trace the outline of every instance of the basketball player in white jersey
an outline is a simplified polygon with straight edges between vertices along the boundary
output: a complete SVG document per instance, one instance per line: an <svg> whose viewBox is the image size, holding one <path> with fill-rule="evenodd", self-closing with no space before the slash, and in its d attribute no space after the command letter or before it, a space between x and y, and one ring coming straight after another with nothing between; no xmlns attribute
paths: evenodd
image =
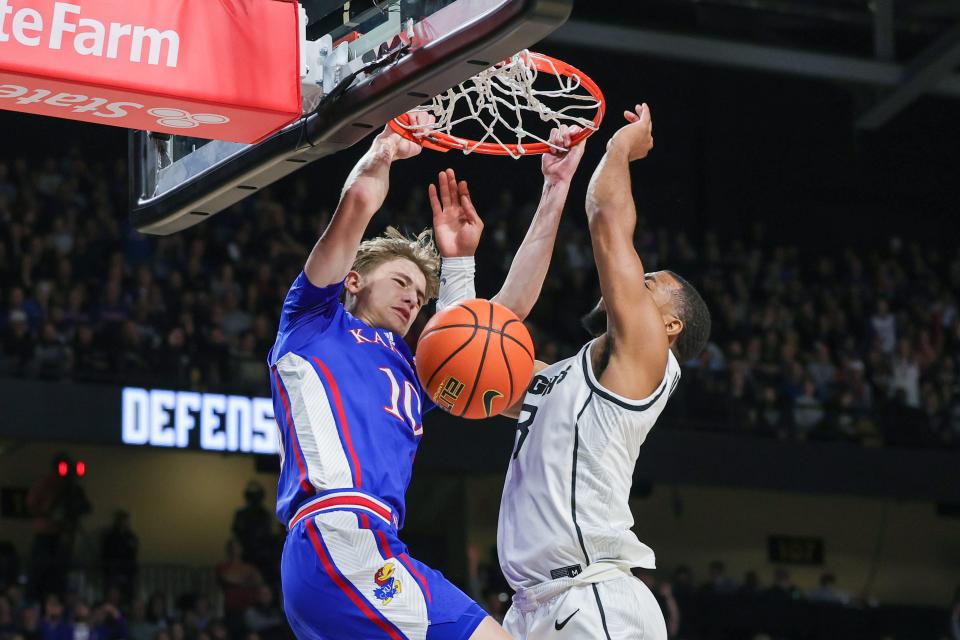
<svg viewBox="0 0 960 640"><path fill-rule="evenodd" d="M636 213L631 191L629 163L644 158L653 146L651 116L646 105L637 105L635 112L625 112L628 124L616 132L590 182L586 203L591 239L603 295L584 323L595 337L574 356L550 366L541 363L522 403L510 412L521 420L505 483L498 526L498 552L503 573L516 593L503 625L514 638L532 640L550 638L667 640L664 618L651 591L631 573L631 567L654 568L654 552L634 535L628 499L638 451L680 380L680 362L698 355L707 340L711 317L701 297L689 283L670 271L647 273L633 243Z"/></svg>

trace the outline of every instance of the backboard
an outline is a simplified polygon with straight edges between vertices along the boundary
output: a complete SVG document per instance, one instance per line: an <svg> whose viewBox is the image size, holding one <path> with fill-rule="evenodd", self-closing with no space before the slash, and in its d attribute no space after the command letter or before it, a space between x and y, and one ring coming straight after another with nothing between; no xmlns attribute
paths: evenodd
<svg viewBox="0 0 960 640"><path fill-rule="evenodd" d="M300 9L300 38L302 118L254 145L133 130L129 137L131 223L142 233L165 235L190 227L315 160L351 146L395 117L513 54L538 42L568 19L574 0L303 0ZM190 113L181 119L185 135L190 129ZM266 34L262 44L270 46Z"/></svg>

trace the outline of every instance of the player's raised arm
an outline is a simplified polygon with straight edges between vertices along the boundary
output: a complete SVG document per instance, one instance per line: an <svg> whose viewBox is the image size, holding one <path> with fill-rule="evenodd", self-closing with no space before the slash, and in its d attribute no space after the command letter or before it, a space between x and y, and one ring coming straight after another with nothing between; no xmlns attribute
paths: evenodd
<svg viewBox="0 0 960 640"><path fill-rule="evenodd" d="M528 315L539 296L548 270L560 221L572 178L583 155L585 141L570 148L571 138L579 131L579 127L564 127L551 131L551 141L570 150L564 153L559 152L544 154L541 162L544 181L540 203L525 237L515 255L503 286L493 300L509 308L522 319ZM515 405L503 411L502 415L517 419L521 413L523 397ZM534 366L534 375L546 367L546 363L535 361Z"/></svg>
<svg viewBox="0 0 960 640"><path fill-rule="evenodd" d="M542 170L544 181L540 202L526 235L515 255L507 276L502 287L492 300L509 308L521 319L525 319L532 309L540 294L549 266L560 221L572 178L583 155L585 140L572 147L570 143L573 136L579 131L579 127L562 127L551 132L551 142L565 148L567 152L553 152L542 155Z"/></svg>
<svg viewBox="0 0 960 640"><path fill-rule="evenodd" d="M421 151L421 146L398 135L387 126L374 140L370 148L357 163L346 180L338 206L329 225L315 245L306 262L304 270L307 277L314 286L321 287L340 282L345 278L353 263L364 232L373 216L383 204L389 188L389 170L393 161L413 157ZM428 117L426 113L414 112L409 115L416 122Z"/></svg>
<svg viewBox="0 0 960 640"><path fill-rule="evenodd" d="M608 142L606 153L592 176L586 200L590 234L602 292L602 301L607 317L607 331L600 346L601 351L608 350L609 360L599 381L612 391L631 398L643 398L656 388L664 374L671 335L679 333L684 324L676 317L665 319L657 296L671 295L666 282L657 284L655 275L646 277L643 264L633 242L637 216L631 189L630 163L645 157L653 146L652 123L649 107L637 105L635 112L624 112L628 122Z"/></svg>
<svg viewBox="0 0 960 640"><path fill-rule="evenodd" d="M441 259L440 288L436 306L438 312L461 301L476 297L474 280L475 268L474 256L481 237L484 225L475 209L465 180L458 181L453 169L449 168L439 173L437 185L431 183L428 188L428 198L431 205L434 237Z"/></svg>

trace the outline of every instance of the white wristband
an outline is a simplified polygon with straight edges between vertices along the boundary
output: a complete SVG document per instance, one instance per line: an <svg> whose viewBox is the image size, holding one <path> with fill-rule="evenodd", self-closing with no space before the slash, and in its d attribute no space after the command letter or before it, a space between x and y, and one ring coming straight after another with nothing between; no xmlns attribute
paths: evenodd
<svg viewBox="0 0 960 640"><path fill-rule="evenodd" d="M443 258L441 264L440 285L436 307L437 313L464 300L476 298L474 278L475 272L475 261L473 256Z"/></svg>

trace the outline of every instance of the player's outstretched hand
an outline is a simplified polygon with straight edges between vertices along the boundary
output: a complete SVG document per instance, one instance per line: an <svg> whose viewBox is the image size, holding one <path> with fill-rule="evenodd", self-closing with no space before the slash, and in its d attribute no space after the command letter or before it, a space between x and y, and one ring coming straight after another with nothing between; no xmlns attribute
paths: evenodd
<svg viewBox="0 0 960 640"><path fill-rule="evenodd" d="M616 132L608 143L608 149L619 147L628 154L629 161L645 158L653 147L652 122L650 110L647 104L635 105L634 111L624 111L624 116L628 123Z"/></svg>
<svg viewBox="0 0 960 640"><path fill-rule="evenodd" d="M383 146L390 152L392 160L402 160L418 155L422 150L422 146L399 135L387 124L375 140L374 144ZM432 114L419 110L413 110L407 113L412 125L424 125L431 124L436 120Z"/></svg>
<svg viewBox="0 0 960 640"><path fill-rule="evenodd" d="M569 183L573 176L583 155L586 138L571 147L572 138L582 130L579 126L570 126L562 125L558 128L551 129L549 141L553 144L562 147L565 151L552 150L542 156L542 172L545 178Z"/></svg>
<svg viewBox="0 0 960 640"><path fill-rule="evenodd" d="M443 257L465 257L474 255L480 240L484 226L473 205L466 180L458 182L453 169L448 169L439 173L437 185L429 184L428 194L433 216L433 229L438 249Z"/></svg>

